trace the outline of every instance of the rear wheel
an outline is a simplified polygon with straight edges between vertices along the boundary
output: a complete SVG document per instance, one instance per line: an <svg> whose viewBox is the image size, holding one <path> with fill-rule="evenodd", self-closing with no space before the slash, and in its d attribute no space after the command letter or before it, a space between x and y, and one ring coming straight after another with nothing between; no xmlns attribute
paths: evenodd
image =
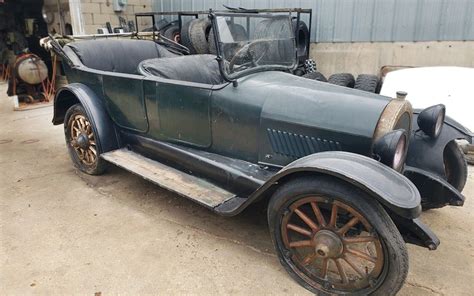
<svg viewBox="0 0 474 296"><path fill-rule="evenodd" d="M466 159L463 152L455 140L449 142L445 148L443 155L445 172L447 177L447 181L461 193L467 181L468 172L468 168L467 164Z"/></svg>
<svg viewBox="0 0 474 296"><path fill-rule="evenodd" d="M364 192L331 177L307 177L291 181L278 189L271 199L268 209L268 217L271 235L281 263L294 279L307 289L318 294L395 295L404 283L408 270L408 257L405 243L393 222L381 205L374 201Z"/></svg>
<svg viewBox="0 0 474 296"><path fill-rule="evenodd" d="M82 171L88 174L95 175L101 174L105 171L106 163L100 156L101 151L100 150L99 140L95 133L96 129L92 121L88 117L82 105L76 104L68 109L65 116L64 127L66 142L70 156L75 166Z"/></svg>

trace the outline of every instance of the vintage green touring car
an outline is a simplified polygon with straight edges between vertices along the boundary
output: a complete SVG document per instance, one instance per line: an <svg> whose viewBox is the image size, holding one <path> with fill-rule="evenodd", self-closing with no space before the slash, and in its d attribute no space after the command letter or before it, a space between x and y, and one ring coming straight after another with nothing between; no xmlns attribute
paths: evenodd
<svg viewBox="0 0 474 296"><path fill-rule="evenodd" d="M447 205L462 206L465 199L461 192L466 180L466 163L454 140L467 137L460 126L445 116L445 108L441 104L416 112L403 97L391 98L307 79L290 74L298 63L291 14L298 10L289 10L285 13L259 12L210 12L204 21L211 21L216 54L180 55L163 44L145 40L94 40L73 42L54 50L62 56L69 84L58 92L55 99L53 124L64 124L67 147L74 164L84 173L97 175L103 173L108 163L113 163L194 201L221 215L234 216L256 201L268 203L269 230L281 263L293 278L308 290L320 294L394 294L402 287L408 271L408 256L405 242L435 250L440 240L419 219L422 209L439 208ZM234 39L232 27L237 24L244 28L246 38Z"/></svg>

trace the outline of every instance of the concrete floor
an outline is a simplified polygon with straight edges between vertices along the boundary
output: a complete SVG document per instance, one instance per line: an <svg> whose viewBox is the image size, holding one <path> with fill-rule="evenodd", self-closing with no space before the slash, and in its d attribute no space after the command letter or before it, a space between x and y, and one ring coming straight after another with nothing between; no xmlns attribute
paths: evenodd
<svg viewBox="0 0 474 296"><path fill-rule="evenodd" d="M51 126L52 107L14 113L5 94L5 85L0 85L0 243L0 295L50 294L92 294L98 292L105 294L236 294L247 295L276 294L309 294L289 277L280 265L274 253L267 229L265 214L261 208L253 207L233 219L220 217L186 199L155 186L142 179L115 167L111 168L106 175L94 177L81 174L73 168L65 147L62 126ZM448 207L423 213L422 218L438 235L442 242L438 250L433 252L409 245L410 273L400 295L472 295L474 288L474 172L472 168L465 194L468 199L463 208Z"/></svg>

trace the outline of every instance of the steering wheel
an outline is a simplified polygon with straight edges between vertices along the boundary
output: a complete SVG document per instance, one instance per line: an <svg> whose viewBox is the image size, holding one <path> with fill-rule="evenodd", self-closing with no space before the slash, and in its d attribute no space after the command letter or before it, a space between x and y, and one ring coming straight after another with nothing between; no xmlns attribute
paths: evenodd
<svg viewBox="0 0 474 296"><path fill-rule="evenodd" d="M260 61L265 55L269 51L270 46L267 40L256 40L247 44L240 48L232 58L229 64L229 68L230 72L234 72L234 66L236 71L238 71L246 69L252 66L256 67ZM246 61L241 64L235 65L240 61Z"/></svg>

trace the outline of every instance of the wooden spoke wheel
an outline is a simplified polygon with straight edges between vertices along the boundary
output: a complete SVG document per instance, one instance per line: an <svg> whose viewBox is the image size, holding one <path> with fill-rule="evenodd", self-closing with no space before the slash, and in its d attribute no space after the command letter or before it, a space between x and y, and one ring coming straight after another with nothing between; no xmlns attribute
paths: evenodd
<svg viewBox="0 0 474 296"><path fill-rule="evenodd" d="M337 294L366 295L374 293L378 295L394 295L402 287L408 271L408 257L405 243L393 221L374 197L343 181L327 176L298 178L283 185L272 196L268 208L268 216L270 231L280 261L292 277L307 289L317 294Z"/></svg>
<svg viewBox="0 0 474 296"><path fill-rule="evenodd" d="M284 216L281 225L281 230L284 246L289 251L291 259L303 276L309 277L327 288L349 292L355 290L367 288L374 286L382 271L384 259L382 244L376 233L373 232L373 228L363 216L355 209L337 200L330 201L322 196L313 196L304 198L294 202Z"/></svg>
<svg viewBox="0 0 474 296"><path fill-rule="evenodd" d="M76 167L85 173L94 175L103 173L106 165L104 160L100 158L100 148L98 136L95 133L94 123L89 119L84 109L79 103L69 108L66 113L64 129L65 133L66 141L70 155Z"/></svg>
<svg viewBox="0 0 474 296"><path fill-rule="evenodd" d="M70 144L74 149L79 157L80 161L87 165L93 165L97 160L97 149L96 142L93 130L90 122L84 115L80 114L75 114L72 120L70 128L70 133L71 137Z"/></svg>

